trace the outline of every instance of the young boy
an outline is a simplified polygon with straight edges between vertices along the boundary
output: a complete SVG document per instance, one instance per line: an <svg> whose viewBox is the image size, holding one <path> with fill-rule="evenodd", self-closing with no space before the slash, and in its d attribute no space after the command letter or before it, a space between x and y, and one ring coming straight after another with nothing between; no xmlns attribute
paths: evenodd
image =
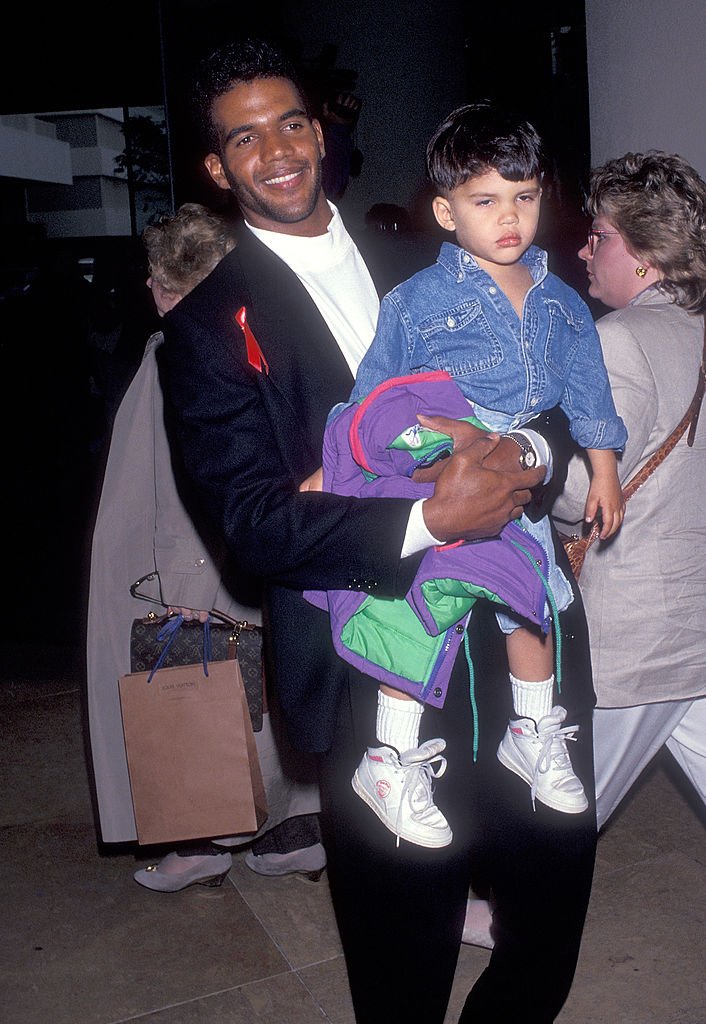
<svg viewBox="0 0 706 1024"><path fill-rule="evenodd" d="M574 440L586 451L593 473L584 513L588 522L600 514L602 540L614 535L623 520L624 505L616 467L616 452L626 443L626 429L616 413L591 313L576 293L546 269L547 254L533 245L542 197L541 141L531 124L484 103L464 106L452 112L436 130L427 147L427 171L436 193L431 205L438 224L457 238L442 244L436 263L399 285L383 299L374 340L359 367L351 400L358 403L384 381L430 371L447 371L473 406L474 415L487 427L512 439L522 466L544 461L522 426L543 411L559 404L567 415ZM533 796L557 810L577 814L588 806L582 785L573 772L565 743L576 730L561 727L567 712L554 701L553 636L499 613L498 622L506 634L514 713L498 749L498 759L532 786ZM426 796L416 793L420 764L438 762L443 740L430 741L417 748L423 704L388 685L379 686L377 734L380 748L369 748L354 776L353 787L390 829L400 835L400 822L409 819L404 835L423 846L451 842L452 833L438 808L429 809ZM559 611L572 601L571 588L553 560L553 544L547 516L532 524L524 515L522 525L547 553L546 575ZM414 785L406 777L414 771Z"/></svg>

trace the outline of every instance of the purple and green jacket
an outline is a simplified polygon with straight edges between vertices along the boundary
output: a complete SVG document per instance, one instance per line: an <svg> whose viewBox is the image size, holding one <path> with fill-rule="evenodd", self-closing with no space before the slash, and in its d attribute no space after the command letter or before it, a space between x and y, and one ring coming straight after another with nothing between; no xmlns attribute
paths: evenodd
<svg viewBox="0 0 706 1024"><path fill-rule="evenodd" d="M511 522L497 537L430 548L425 552L410 590L403 599L388 599L355 590L304 592L307 601L329 612L334 646L339 656L363 672L428 704L443 706L453 663L463 640L466 623L476 600L485 597L548 632L546 571L547 555L543 547L517 522ZM359 497L430 497L435 484L416 482L410 478L415 469L453 447L450 437L420 428L416 414L474 420L472 408L452 378L444 370L391 379L373 390L361 403L348 405L327 424L323 448L323 491Z"/></svg>

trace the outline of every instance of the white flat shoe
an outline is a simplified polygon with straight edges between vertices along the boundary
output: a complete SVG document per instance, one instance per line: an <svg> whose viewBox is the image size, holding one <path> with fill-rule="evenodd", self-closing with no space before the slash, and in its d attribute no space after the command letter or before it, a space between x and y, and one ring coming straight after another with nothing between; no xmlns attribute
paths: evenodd
<svg viewBox="0 0 706 1024"><path fill-rule="evenodd" d="M133 878L139 884L154 891L165 892L176 892L195 884L199 884L210 887L220 887L232 866L232 855L228 852L202 856L181 857L175 852L171 852L158 863L136 871Z"/></svg>

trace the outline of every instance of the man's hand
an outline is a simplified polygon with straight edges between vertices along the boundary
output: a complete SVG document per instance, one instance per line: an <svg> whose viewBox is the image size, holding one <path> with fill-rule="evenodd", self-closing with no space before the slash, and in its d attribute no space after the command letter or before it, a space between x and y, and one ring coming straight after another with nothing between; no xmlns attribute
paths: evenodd
<svg viewBox="0 0 706 1024"><path fill-rule="evenodd" d="M439 416L418 415L417 419L422 426L448 435L452 439L454 452L462 450L479 438L488 436L489 432L466 421ZM510 438L500 436L498 445L485 461L485 468L496 470L512 470L520 467L520 452L516 443ZM438 463L430 467L429 476L422 476L428 470L416 470L413 476L414 481L425 482L437 479L444 466ZM438 465L438 470L431 476L431 471L436 470ZM489 436L499 437L494 432Z"/></svg>
<svg viewBox="0 0 706 1024"><path fill-rule="evenodd" d="M529 470L520 468L514 455L516 469L493 469L487 464L500 443L498 434L487 434L455 450L453 455L444 461L442 470L436 482L434 495L423 503L423 515L426 526L433 536L448 543L457 539L473 540L497 535L508 522L519 517L531 498L531 490L542 482L546 471L544 466ZM423 425L450 432L441 422L451 423L439 417L425 418Z"/></svg>
<svg viewBox="0 0 706 1024"><path fill-rule="evenodd" d="M486 431L467 422L445 417L418 415L417 419L423 427L448 435L451 439L453 444L453 451L461 450L471 444L474 440L487 435ZM419 483L426 483L433 482L438 478L444 467L449 454L445 453L444 457L428 466L416 469L412 475L412 481Z"/></svg>

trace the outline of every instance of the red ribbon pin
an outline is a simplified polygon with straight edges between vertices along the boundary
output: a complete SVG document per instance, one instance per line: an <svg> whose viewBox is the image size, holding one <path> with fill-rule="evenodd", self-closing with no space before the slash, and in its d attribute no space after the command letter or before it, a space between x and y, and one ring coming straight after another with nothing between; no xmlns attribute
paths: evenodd
<svg viewBox="0 0 706 1024"><path fill-rule="evenodd" d="M243 332L245 340L248 363L259 372L262 372L264 366L265 373L269 374L269 366L259 345L254 335L247 322L246 309L244 306L239 309L235 315L235 319Z"/></svg>

